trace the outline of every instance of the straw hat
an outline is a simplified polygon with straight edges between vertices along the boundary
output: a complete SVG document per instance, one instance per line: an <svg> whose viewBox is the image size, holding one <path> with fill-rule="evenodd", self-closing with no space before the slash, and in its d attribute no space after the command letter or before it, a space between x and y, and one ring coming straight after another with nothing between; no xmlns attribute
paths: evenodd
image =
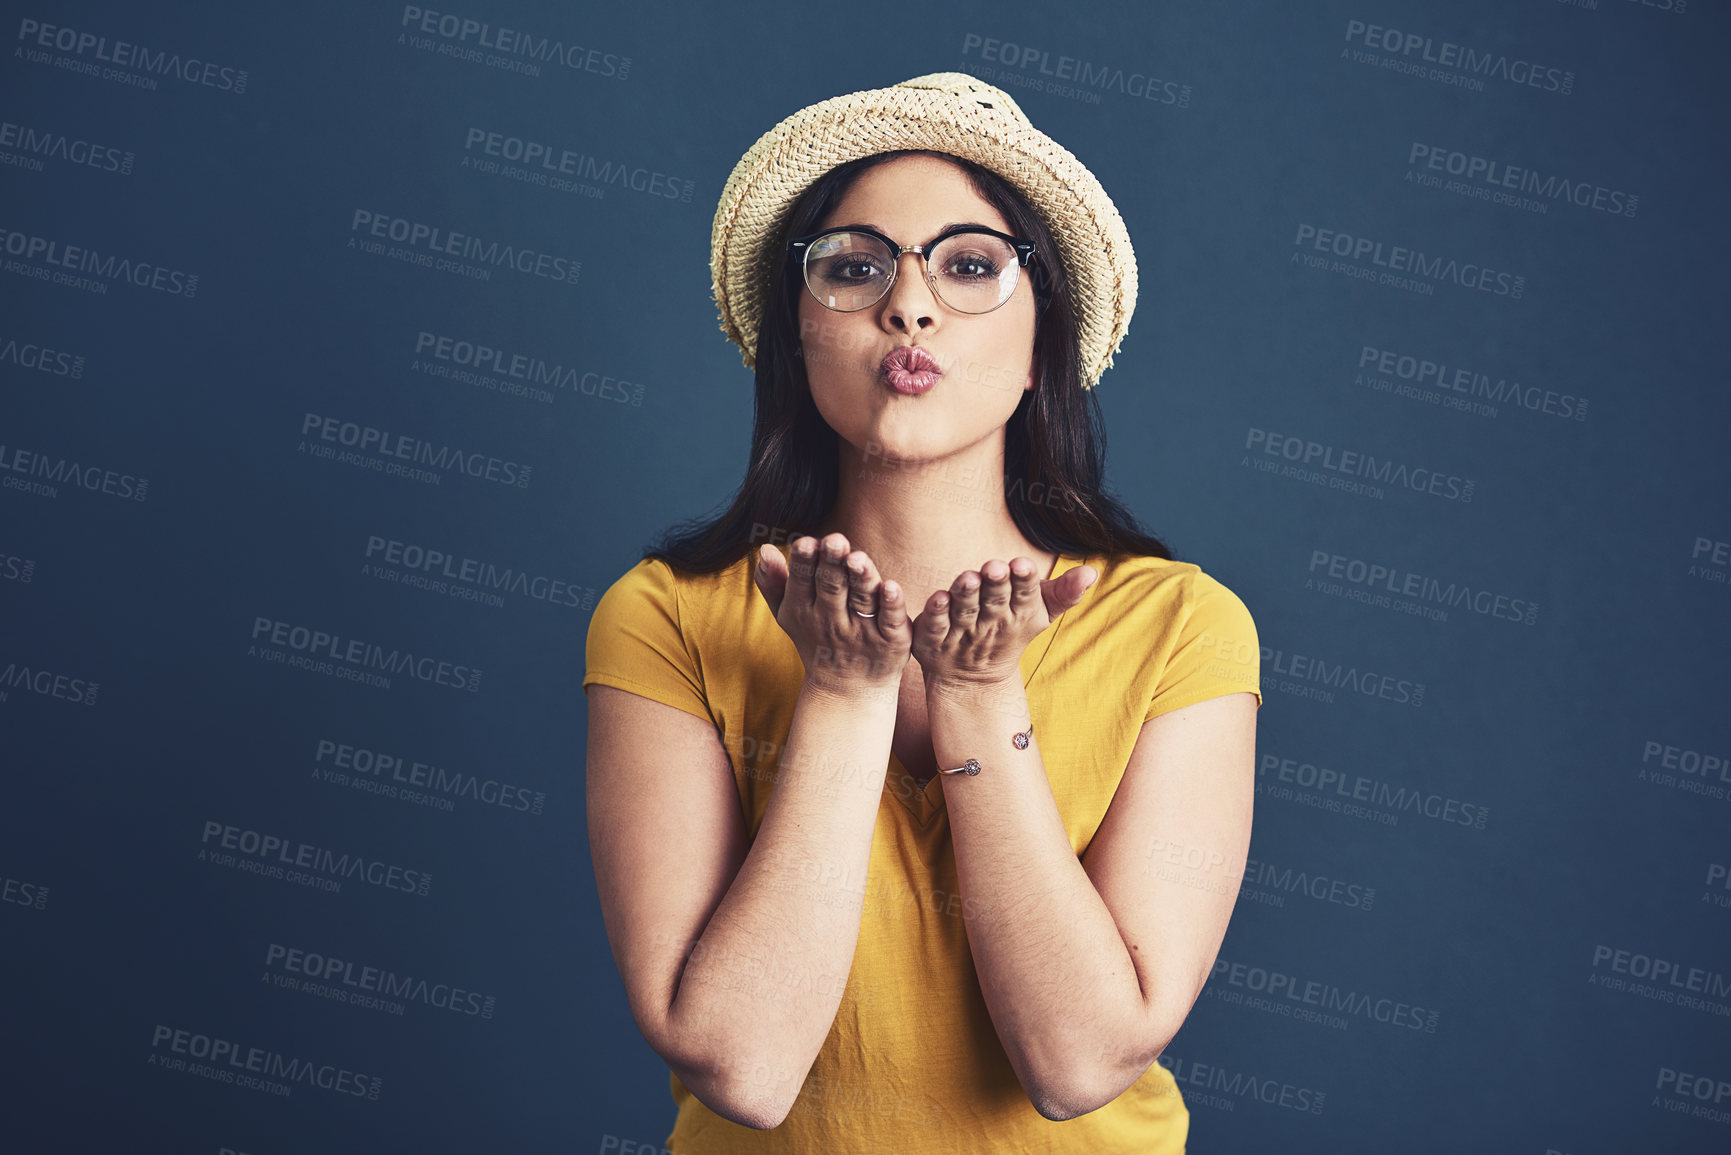
<svg viewBox="0 0 1731 1155"><path fill-rule="evenodd" d="M787 213L801 194L829 169L858 158L901 149L928 149L966 158L1000 175L1029 201L1051 231L1071 283L1084 388L1094 387L1124 338L1138 292L1134 252L1122 218L1098 180L1072 153L1033 127L1016 102L1004 91L965 73L939 71L884 88L860 91L819 102L791 115L761 136L737 163L723 190L712 228L712 288L724 334L741 348L745 367L753 367L760 324Z"/></svg>

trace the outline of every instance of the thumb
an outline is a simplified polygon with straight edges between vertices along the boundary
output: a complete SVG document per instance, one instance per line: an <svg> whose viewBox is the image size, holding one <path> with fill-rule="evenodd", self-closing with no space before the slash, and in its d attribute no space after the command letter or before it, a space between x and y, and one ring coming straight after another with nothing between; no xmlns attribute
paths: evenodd
<svg viewBox="0 0 1731 1155"><path fill-rule="evenodd" d="M1090 565L1081 565L1067 572L1062 577L1042 583L1049 617L1054 618L1078 604L1087 590L1091 589L1100 576L1098 570Z"/></svg>
<svg viewBox="0 0 1731 1155"><path fill-rule="evenodd" d="M785 594L788 578L786 559L772 546L766 545L759 548L757 564L754 568L754 581L775 617L779 617L779 609Z"/></svg>

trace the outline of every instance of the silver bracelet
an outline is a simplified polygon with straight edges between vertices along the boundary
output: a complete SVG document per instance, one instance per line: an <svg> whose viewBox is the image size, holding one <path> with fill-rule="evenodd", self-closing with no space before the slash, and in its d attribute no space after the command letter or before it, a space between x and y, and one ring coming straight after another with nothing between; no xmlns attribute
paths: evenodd
<svg viewBox="0 0 1731 1155"><path fill-rule="evenodd" d="M962 773L971 776L979 775L981 768L981 763L976 759L970 758L962 765L951 769L939 768L937 772L941 774L955 774ZM1014 746L1019 749L1026 749L1030 743L1033 727L1031 723L1027 730L1014 734L1011 740Z"/></svg>

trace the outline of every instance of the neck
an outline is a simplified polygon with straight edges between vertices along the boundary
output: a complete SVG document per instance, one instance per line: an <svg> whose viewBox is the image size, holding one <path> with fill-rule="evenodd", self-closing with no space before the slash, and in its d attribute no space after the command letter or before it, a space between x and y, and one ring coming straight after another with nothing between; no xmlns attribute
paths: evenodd
<svg viewBox="0 0 1731 1155"><path fill-rule="evenodd" d="M852 547L870 555L881 576L902 585L911 612L920 613L926 596L949 586L963 571L980 570L989 559L1033 558L1041 578L1049 576L1058 556L1031 544L1009 515L1004 492L1002 446L989 439L950 456L921 462L898 462L879 455L866 455L844 440L839 446L838 499L815 536L841 532Z"/></svg>

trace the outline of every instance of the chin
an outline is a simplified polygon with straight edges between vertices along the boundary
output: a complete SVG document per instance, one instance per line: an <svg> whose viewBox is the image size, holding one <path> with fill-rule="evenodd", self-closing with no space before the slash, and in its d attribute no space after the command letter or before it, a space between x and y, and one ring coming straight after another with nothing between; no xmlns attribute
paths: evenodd
<svg viewBox="0 0 1731 1155"><path fill-rule="evenodd" d="M935 440L928 436L909 436L868 429L861 438L849 440L866 462L877 465L894 464L911 466L941 458L962 447L951 439Z"/></svg>

